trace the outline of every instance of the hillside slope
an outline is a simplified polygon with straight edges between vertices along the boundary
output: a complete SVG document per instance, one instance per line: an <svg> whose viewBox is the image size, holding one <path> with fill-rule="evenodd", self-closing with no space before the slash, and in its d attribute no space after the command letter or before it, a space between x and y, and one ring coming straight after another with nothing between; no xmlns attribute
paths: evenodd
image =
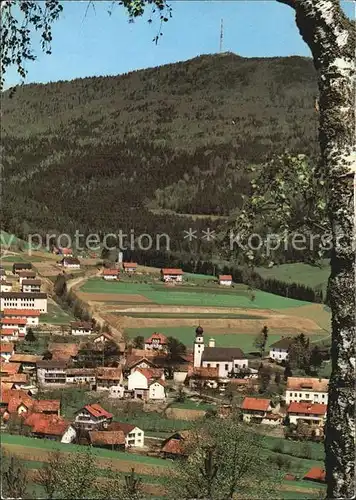
<svg viewBox="0 0 356 500"><path fill-rule="evenodd" d="M67 231L78 229L84 232L106 232L134 228L138 231L163 231L168 228L179 233L187 224L184 218L150 212L148 208L172 210L177 212L225 215L240 204L240 195L248 192L248 179L244 169L247 163L261 163L267 157L285 150L314 154L316 150L317 117L313 106L316 93L316 77L311 60L301 57L248 59L228 53L219 55L203 56L188 61L135 72L115 77L98 77L46 84L32 84L19 87L11 100L6 92L2 100L2 128L4 153L4 228L22 236L29 232Z"/></svg>

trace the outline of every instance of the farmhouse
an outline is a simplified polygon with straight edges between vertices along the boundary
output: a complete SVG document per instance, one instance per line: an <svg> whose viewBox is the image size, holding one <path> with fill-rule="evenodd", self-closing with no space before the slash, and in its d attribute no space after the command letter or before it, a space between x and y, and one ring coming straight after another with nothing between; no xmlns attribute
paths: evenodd
<svg viewBox="0 0 356 500"><path fill-rule="evenodd" d="M137 269L137 263L135 262L123 262L123 268L126 273L135 273Z"/></svg>
<svg viewBox="0 0 356 500"><path fill-rule="evenodd" d="M39 292L34 293L14 292L0 292L0 309L31 309L38 310L42 313L47 313L47 294Z"/></svg>
<svg viewBox="0 0 356 500"><path fill-rule="evenodd" d="M241 349L237 348L224 348L215 347L215 339L210 339L208 347L205 348L203 332L204 334L203 327L199 326L196 330L196 335L194 345L194 367L213 368L218 368L219 378L227 378L229 374L238 373L241 369L248 368L248 359Z"/></svg>
<svg viewBox="0 0 356 500"><path fill-rule="evenodd" d="M267 399L249 397L245 397L242 404L241 408L243 417L243 421L249 423L257 423L265 425L277 425L281 423L282 417L272 410L271 400Z"/></svg>
<svg viewBox="0 0 356 500"><path fill-rule="evenodd" d="M329 380L322 378L296 377L288 377L285 397L287 405L293 402L310 402L321 403L327 405L328 401L328 388Z"/></svg>
<svg viewBox="0 0 356 500"><path fill-rule="evenodd" d="M72 269L80 269L80 263L79 259L72 257L64 257L60 262L63 268L64 267Z"/></svg>
<svg viewBox="0 0 356 500"><path fill-rule="evenodd" d="M223 286L231 286L232 284L232 275L220 275L219 278L219 284Z"/></svg>
<svg viewBox="0 0 356 500"><path fill-rule="evenodd" d="M25 263L14 263L13 266L12 270L13 274L17 275L22 271L31 271L33 266L32 265L31 263L27 263L23 262Z"/></svg>
<svg viewBox="0 0 356 500"><path fill-rule="evenodd" d="M21 390L16 390L13 389L9 390L1 390L1 407L4 412L4 417L8 417L12 414L16 415L20 415L29 411L33 404L34 400L29 395L27 391Z"/></svg>
<svg viewBox="0 0 356 500"><path fill-rule="evenodd" d="M37 413L31 413L25 418L24 424L31 428L31 434L33 437L49 439L54 440L61 440L70 425L68 421L63 418L56 415L51 414Z"/></svg>
<svg viewBox="0 0 356 500"><path fill-rule="evenodd" d="M39 321L40 312L39 310L19 309L14 309L6 308L3 313L3 317L6 318L21 318L26 319L27 326L38 325Z"/></svg>
<svg viewBox="0 0 356 500"><path fill-rule="evenodd" d="M291 346L293 342L293 338L289 337L282 337L281 339L274 343L270 346L269 357L274 360L278 362L286 361L288 358L290 346Z"/></svg>
<svg viewBox="0 0 356 500"><path fill-rule="evenodd" d="M12 284L13 283L2 280L1 282L0 280L0 292L11 292L12 290Z"/></svg>
<svg viewBox="0 0 356 500"><path fill-rule="evenodd" d="M186 431L182 431L174 434L168 438L164 441L161 449L161 453L164 458L171 459L183 458L188 456L187 443L190 436L192 432Z"/></svg>
<svg viewBox="0 0 356 500"><path fill-rule="evenodd" d="M145 339L145 349L148 350L154 350L167 351L167 337L160 333L156 333L155 331L149 338Z"/></svg>
<svg viewBox="0 0 356 500"><path fill-rule="evenodd" d="M296 425L300 422L308 424L313 424L319 426L323 426L326 417L327 405L318 403L297 402L293 402L288 406L287 413L290 423Z"/></svg>
<svg viewBox="0 0 356 500"><path fill-rule="evenodd" d="M213 388L217 388L219 384L218 384L220 379L219 375L219 371L218 367L195 367L189 366L187 375L189 380L189 386L193 389L198 389L202 387Z"/></svg>
<svg viewBox="0 0 356 500"><path fill-rule="evenodd" d="M19 363L21 366L22 371L25 371L30 372L35 370L36 366L37 363L42 360L42 357L38 355L24 354L20 353L16 353L11 356L10 361L11 365L13 363Z"/></svg>
<svg viewBox="0 0 356 500"><path fill-rule="evenodd" d="M79 345L74 343L59 343L55 342L48 345L48 350L52 355L52 360L70 362L77 359L78 354L79 350Z"/></svg>
<svg viewBox="0 0 356 500"><path fill-rule="evenodd" d="M87 385L91 386L91 388L95 385L96 379L96 370L93 368L66 368L66 384L70 384Z"/></svg>
<svg viewBox="0 0 356 500"><path fill-rule="evenodd" d="M122 386L123 380L123 375L121 367L114 368L110 367L98 367L96 371L96 388L98 391L103 390L108 390L112 387ZM123 386L122 388L122 394L123 392Z"/></svg>
<svg viewBox="0 0 356 500"><path fill-rule="evenodd" d="M1 318L0 322L2 329L17 329L19 334L25 335L27 330L26 328L27 324L26 319L20 318Z"/></svg>
<svg viewBox="0 0 356 500"><path fill-rule="evenodd" d="M163 268L165 269L161 269L161 275L162 281L167 282L182 282L183 278L183 272L181 269L169 268Z"/></svg>
<svg viewBox="0 0 356 500"><path fill-rule="evenodd" d="M125 438L125 434L121 430L115 431L98 431L89 431L89 441L92 446L97 447L120 451L124 451L126 442Z"/></svg>
<svg viewBox="0 0 356 500"><path fill-rule="evenodd" d="M90 335L92 332L92 323L90 322L72 322L70 323L71 333L73 335Z"/></svg>
<svg viewBox="0 0 356 500"><path fill-rule="evenodd" d="M5 342L7 343L1 343L0 346L0 354L2 359L6 362L8 362L13 354L14 354L14 344L9 342Z"/></svg>
<svg viewBox="0 0 356 500"><path fill-rule="evenodd" d="M65 385L66 381L66 374L67 362L63 361L53 360L43 360L36 363L37 370L37 380L40 386L60 386Z"/></svg>
<svg viewBox="0 0 356 500"><path fill-rule="evenodd" d="M114 280L118 280L119 278L119 269L115 268L113 269L103 269L103 274L102 272L103 279L109 281Z"/></svg>
<svg viewBox="0 0 356 500"><path fill-rule="evenodd" d="M128 355L126 358L125 369L124 367L125 373L127 373L132 374L136 369L141 368L155 368L155 366L154 362L147 357L139 356L137 356L133 354L134 355Z"/></svg>
<svg viewBox="0 0 356 500"><path fill-rule="evenodd" d="M20 286L21 284L22 286L22 281L29 279L35 279L36 277L36 272L32 270L28 270L30 271L21 271L18 273Z"/></svg>
<svg viewBox="0 0 356 500"><path fill-rule="evenodd" d="M75 417L74 424L75 428L80 428L84 430L101 430L107 427L112 420L113 415L102 408L100 404L94 403L96 404L87 405L77 412Z"/></svg>
<svg viewBox="0 0 356 500"><path fill-rule="evenodd" d="M153 400L163 400L166 398L165 389L165 380L164 371L160 369L146 368L138 368L128 376L128 390L132 391L134 399Z"/></svg>
<svg viewBox="0 0 356 500"><path fill-rule="evenodd" d="M125 444L126 448L137 447L144 447L144 431L132 424L120 422L113 422L108 425L107 430L111 432L114 431L123 431L125 438Z"/></svg>
<svg viewBox="0 0 356 500"><path fill-rule="evenodd" d="M0 335L1 341L8 342L12 342L17 341L21 338L24 338L25 334L20 334L18 329L16 328L2 328L0 331Z"/></svg>
<svg viewBox="0 0 356 500"><path fill-rule="evenodd" d="M22 292L26 293L29 292L29 293L36 292L40 292L41 288L41 280L39 279L23 279L21 284L22 290Z"/></svg>

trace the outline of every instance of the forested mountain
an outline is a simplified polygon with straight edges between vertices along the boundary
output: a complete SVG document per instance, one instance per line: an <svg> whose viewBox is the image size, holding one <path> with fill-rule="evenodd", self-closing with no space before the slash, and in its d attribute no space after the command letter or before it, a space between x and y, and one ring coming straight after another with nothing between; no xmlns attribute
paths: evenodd
<svg viewBox="0 0 356 500"><path fill-rule="evenodd" d="M261 164L266 158L286 150L313 155L317 152L317 115L314 109L314 99L317 93L316 76L311 60L299 57L279 58L243 58L230 53L197 57L188 61L140 71L114 77L97 77L18 87L13 97L7 92L2 95L3 196L3 227L23 237L28 233L55 231L109 232L134 228L136 232L161 232L180 233L190 225L183 217L165 214L164 209L182 213L226 215L241 204L241 194L249 192L249 178L245 171L246 164Z"/></svg>

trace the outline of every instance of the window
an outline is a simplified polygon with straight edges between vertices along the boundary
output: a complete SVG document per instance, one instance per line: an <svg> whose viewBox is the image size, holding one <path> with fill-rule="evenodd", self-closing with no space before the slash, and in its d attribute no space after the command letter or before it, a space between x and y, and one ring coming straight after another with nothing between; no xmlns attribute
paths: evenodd
<svg viewBox="0 0 356 500"><path fill-rule="evenodd" d="M238 368L238 364L236 364L234 366L236 370Z"/></svg>
<svg viewBox="0 0 356 500"><path fill-rule="evenodd" d="M228 364L225 364L225 370L228 370L229 366L228 368Z"/></svg>
<svg viewBox="0 0 356 500"><path fill-rule="evenodd" d="M210 363L207 363L207 367L210 368Z"/></svg>
<svg viewBox="0 0 356 500"><path fill-rule="evenodd" d="M305 394L305 397L308 398L309 398L309 394Z"/></svg>
<svg viewBox="0 0 356 500"><path fill-rule="evenodd" d="M216 363L216 368L219 368L219 363Z"/></svg>

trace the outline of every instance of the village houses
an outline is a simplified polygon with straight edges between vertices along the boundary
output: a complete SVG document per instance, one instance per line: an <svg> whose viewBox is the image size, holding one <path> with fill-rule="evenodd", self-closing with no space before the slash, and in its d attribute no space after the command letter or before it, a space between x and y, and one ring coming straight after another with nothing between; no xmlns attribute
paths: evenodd
<svg viewBox="0 0 356 500"><path fill-rule="evenodd" d="M288 360L290 346L291 346L293 342L293 338L289 337L282 337L281 339L270 345L269 358L279 363L283 362Z"/></svg>
<svg viewBox="0 0 356 500"><path fill-rule="evenodd" d="M13 274L15 275L19 275L20 272L25 271L31 271L33 267L31 263L28 263L25 262L21 263L14 263L12 269Z"/></svg>
<svg viewBox="0 0 356 500"><path fill-rule="evenodd" d="M6 273L5 269L1 267L0 270L0 281L6 281L7 279Z"/></svg>
<svg viewBox="0 0 356 500"><path fill-rule="evenodd" d="M75 428L85 430L101 430L107 428L112 421L113 415L104 409L101 405L97 403L85 405L83 408L76 412L76 415L73 424Z"/></svg>
<svg viewBox="0 0 356 500"><path fill-rule="evenodd" d="M183 280L183 272L181 269L169 268L165 268L161 269L161 277L162 281L167 282L182 282Z"/></svg>
<svg viewBox="0 0 356 500"><path fill-rule="evenodd" d="M21 288L22 292L27 293L40 292L41 290L41 280L39 279L24 279L21 284Z"/></svg>
<svg viewBox="0 0 356 500"><path fill-rule="evenodd" d="M0 354L3 361L8 362L13 354L14 354L14 344L10 342L5 342L0 344Z"/></svg>
<svg viewBox="0 0 356 500"><path fill-rule="evenodd" d="M326 417L327 405L325 404L316 403L310 402L291 402L287 409L287 415L291 424L298 425L299 421L305 424L318 426L323 428Z"/></svg>
<svg viewBox="0 0 356 500"><path fill-rule="evenodd" d="M25 280L31 279L35 279L36 277L36 272L32 270L27 270L25 271L21 271L16 274L18 274L20 286L22 286L22 282Z"/></svg>
<svg viewBox="0 0 356 500"><path fill-rule="evenodd" d="M26 334L27 330L27 323L26 319L20 318L1 318L0 321L0 325L2 329L17 329L19 334L22 334L23 338Z"/></svg>
<svg viewBox="0 0 356 500"><path fill-rule="evenodd" d="M282 422L282 416L278 414L279 406L273 407L270 399L266 399L250 397L245 397L242 404L241 408L243 421L249 423L256 423L264 425L280 425Z"/></svg>
<svg viewBox="0 0 356 500"><path fill-rule="evenodd" d="M300 377L288 377L285 397L287 406L292 402L322 403L321 404L327 405L328 401L328 389L329 379L322 378Z"/></svg>
<svg viewBox="0 0 356 500"><path fill-rule="evenodd" d="M2 280L1 282L0 280L0 292L11 292L12 290L12 283L7 281Z"/></svg>
<svg viewBox="0 0 356 500"><path fill-rule="evenodd" d="M121 422L113 422L108 425L107 429L109 432L116 431L122 431L125 437L125 448L142 448L144 445L144 431L138 427L132 424Z"/></svg>
<svg viewBox="0 0 356 500"><path fill-rule="evenodd" d="M135 399L150 400L163 400L166 398L165 389L165 377L163 369L151 368L136 368L128 377L128 391L131 391Z"/></svg>
<svg viewBox="0 0 356 500"><path fill-rule="evenodd" d="M14 318L25 319L26 321L27 326L37 326L39 323L39 318L41 313L39 310L23 309L15 309L5 308L2 314L3 319L4 318L10 318L8 319Z"/></svg>
<svg viewBox="0 0 356 500"><path fill-rule="evenodd" d="M80 269L80 262L78 258L72 257L65 257L60 261L60 265L63 267L71 269Z"/></svg>
<svg viewBox="0 0 356 500"><path fill-rule="evenodd" d="M92 334L93 326L91 322L72 322L70 323L71 335L90 335Z"/></svg>
<svg viewBox="0 0 356 500"><path fill-rule="evenodd" d="M132 274L136 272L137 268L137 263L135 262L123 262L122 264L124 272L130 274Z"/></svg>
<svg viewBox="0 0 356 500"><path fill-rule="evenodd" d="M219 285L231 287L232 285L232 275L220 275L219 278Z"/></svg>
<svg viewBox="0 0 356 500"><path fill-rule="evenodd" d="M109 281L118 280L119 278L119 269L115 268L113 269L103 269L102 275L104 280Z"/></svg>
<svg viewBox="0 0 356 500"><path fill-rule="evenodd" d="M164 351L166 352L168 348L168 343L167 338L164 334L154 332L149 338L145 339L144 344L145 349L148 350Z"/></svg>
<svg viewBox="0 0 356 500"><path fill-rule="evenodd" d="M18 328L1 328L0 333L0 337L2 342L15 342L25 337L25 334L19 332Z"/></svg>

